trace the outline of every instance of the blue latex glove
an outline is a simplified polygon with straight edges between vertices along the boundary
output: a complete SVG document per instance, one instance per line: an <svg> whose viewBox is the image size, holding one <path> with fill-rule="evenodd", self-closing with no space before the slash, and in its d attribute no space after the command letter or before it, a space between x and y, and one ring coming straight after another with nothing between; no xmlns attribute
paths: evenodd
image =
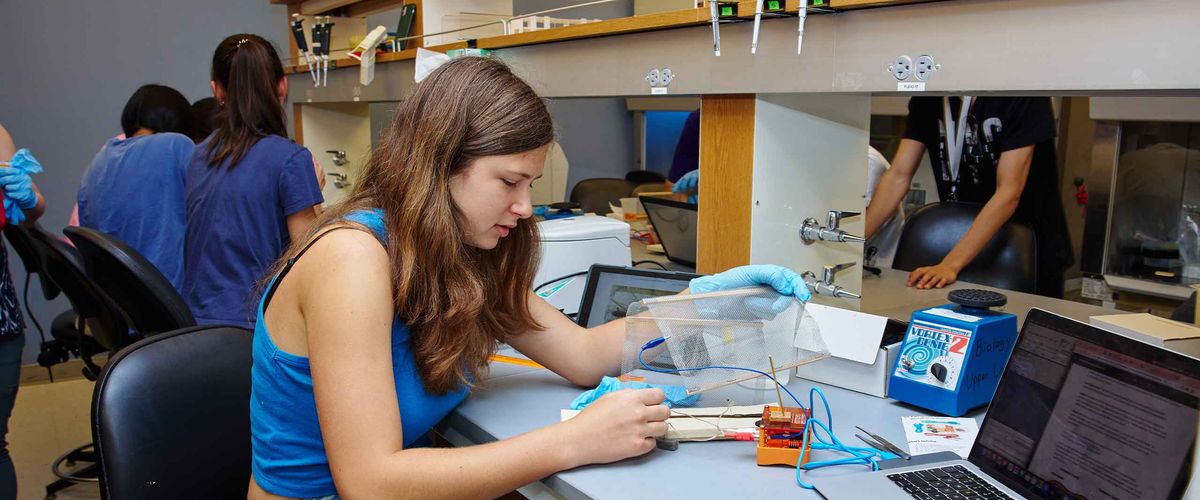
<svg viewBox="0 0 1200 500"><path fill-rule="evenodd" d="M800 275L785 267L774 265L747 265L734 268L715 275L699 277L690 281L689 286L692 293L705 293L764 285L772 287L777 293L786 296L793 296L806 302L812 297L806 283Z"/></svg>
<svg viewBox="0 0 1200 500"><path fill-rule="evenodd" d="M740 307L729 308L730 303L724 300L700 301L695 304L699 312L707 317L729 319L771 319L788 309L793 302L793 297L807 302L812 295L802 277L790 269L775 265L748 265L731 269L715 275L692 279L689 286L692 293L706 293L765 285L774 289L780 296L773 299L761 296L746 297ZM753 317L744 317L747 312Z"/></svg>
<svg viewBox="0 0 1200 500"><path fill-rule="evenodd" d="M6 201L11 200L19 207L25 209L33 208L37 202L37 198L32 187L33 183L30 175L14 168L0 168L0 184L3 188Z"/></svg>
<svg viewBox="0 0 1200 500"><path fill-rule="evenodd" d="M687 395L685 387L663 385L632 381L628 382L623 382L613 377L606 376L596 388L584 392L571 403L570 409L577 410L583 409L606 394L627 389L635 389L658 388L663 390L666 396L664 404L669 407L694 405L700 398L701 394Z"/></svg>
<svg viewBox="0 0 1200 500"><path fill-rule="evenodd" d="M5 192L4 206L7 220L14 224L19 224L25 220L22 209L29 209L35 207L37 203L37 196L33 189L32 179L29 174L43 172L42 166L26 148L19 149L10 161L10 166L6 168L0 168L0 184Z"/></svg>
<svg viewBox="0 0 1200 500"><path fill-rule="evenodd" d="M689 172L681 177L673 186L672 191L676 193L684 193L689 195L688 199L688 203L697 204L698 198L699 169Z"/></svg>
<svg viewBox="0 0 1200 500"><path fill-rule="evenodd" d="M8 224L19 225L24 222L26 218L20 208L10 199L5 199L4 202L5 217Z"/></svg>

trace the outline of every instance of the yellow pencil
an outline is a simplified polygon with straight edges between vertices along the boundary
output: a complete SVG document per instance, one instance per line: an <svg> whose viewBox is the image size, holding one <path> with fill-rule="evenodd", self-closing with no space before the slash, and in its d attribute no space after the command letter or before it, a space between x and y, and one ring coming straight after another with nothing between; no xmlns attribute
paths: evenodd
<svg viewBox="0 0 1200 500"><path fill-rule="evenodd" d="M489 361L498 362L541 369L545 369L545 367L534 361L520 358L497 354L490 355ZM619 377L618 378L623 381L643 381L645 378L626 374Z"/></svg>

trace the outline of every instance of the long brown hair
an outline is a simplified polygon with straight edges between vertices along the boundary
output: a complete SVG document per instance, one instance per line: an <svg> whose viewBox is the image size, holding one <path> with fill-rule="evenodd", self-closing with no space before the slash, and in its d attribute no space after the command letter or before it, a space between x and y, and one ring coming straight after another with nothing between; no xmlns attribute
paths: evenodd
<svg viewBox="0 0 1200 500"><path fill-rule="evenodd" d="M205 152L210 166L218 166L227 161L230 168L234 167L260 138L272 135L287 137L285 112L277 93L277 87L284 74L282 64L274 47L261 37L251 34L238 34L227 37L219 44L212 57L211 79L225 89L226 99L216 117L217 126Z"/></svg>
<svg viewBox="0 0 1200 500"><path fill-rule="evenodd" d="M441 394L483 379L489 357L498 345L516 334L541 328L529 313L528 299L539 256L537 228L532 219L520 219L516 228L492 250L482 250L465 244L465 223L450 194L450 179L480 157L528 152L554 141L553 123L543 100L504 64L487 58L468 57L451 60L430 74L398 107L390 125L372 153L351 196L323 213L316 228L336 222L352 211L379 207L386 221L395 313L409 328L417 366L427 390ZM304 241L294 242L285 259L295 254Z"/></svg>

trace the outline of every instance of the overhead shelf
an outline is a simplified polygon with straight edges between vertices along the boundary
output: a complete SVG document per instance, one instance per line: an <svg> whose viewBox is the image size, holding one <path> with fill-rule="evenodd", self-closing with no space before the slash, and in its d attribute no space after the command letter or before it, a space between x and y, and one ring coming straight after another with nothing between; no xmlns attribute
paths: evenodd
<svg viewBox="0 0 1200 500"><path fill-rule="evenodd" d="M1121 95L1200 96L1200 66L1179 63L1200 54L1200 37L1196 37L1194 19L1200 18L1200 3L1193 0L1161 0L1154 9L1116 9L1121 0L1094 0L1086 2L1047 2L1043 0L957 0L808 16L802 53L797 54L796 18L763 19L757 54L750 54L751 22L724 24L721 28L723 54L715 56L706 15L690 9L691 17L680 19L677 12L593 23L624 31L614 34L589 25L555 28L530 39L521 34L477 39L478 47L499 48L494 56L505 61L547 98L658 95L663 89L651 89L645 78L650 70L668 68L677 76L667 89L671 95L791 93L858 93L912 95L907 87L887 70L900 55L932 55L940 67L918 89L929 94L966 93L1000 95ZM330 71L328 86L308 89L295 96L297 102L399 101L413 82L413 51L384 56L388 62L377 66L375 83L362 87L357 71ZM977 36L990 30L1002 35ZM465 46L461 43L434 50Z"/></svg>
<svg viewBox="0 0 1200 500"><path fill-rule="evenodd" d="M704 25L711 24L710 10L706 7L603 20L589 23L515 34L480 38L475 40L475 46L482 49L499 49L538 44ZM303 14L319 14L344 7L351 10L369 4L381 9L398 7L404 0L270 0L274 3L299 4L299 12ZM830 9L851 9L926 2L934 0L830 0ZM416 54L415 49L379 55L376 64L414 59ZM738 5L738 17L743 20L753 20L756 7L756 0L739 0ZM341 58L330 62L330 69L359 66L359 62L351 58ZM425 49L441 52L468 46L466 41L427 47ZM798 11L801 0L785 0L785 14L795 15ZM296 64L287 68L289 73L306 72L306 65Z"/></svg>

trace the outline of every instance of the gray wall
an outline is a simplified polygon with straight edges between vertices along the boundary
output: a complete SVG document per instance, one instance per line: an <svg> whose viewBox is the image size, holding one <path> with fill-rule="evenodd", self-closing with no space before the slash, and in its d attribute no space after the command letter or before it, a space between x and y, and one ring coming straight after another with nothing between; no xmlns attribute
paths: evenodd
<svg viewBox="0 0 1200 500"><path fill-rule="evenodd" d="M627 172L638 168L632 113L628 111L624 98L571 98L567 99L548 99L547 103L556 127L559 142L569 162L567 195L578 181L589 178L606 177L623 178Z"/></svg>
<svg viewBox="0 0 1200 500"><path fill-rule="evenodd" d="M190 100L209 96L209 61L218 42L230 34L245 32L257 33L274 42L284 58L287 54L286 7L271 5L265 0L219 0L193 1L109 0L104 2L68 0L2 0L0 6L6 21L0 32L0 47L5 47L4 75L0 77L0 120L13 136L18 147L29 147L47 170L34 178L47 200L47 212L39 222L48 230L57 234L69 219L81 175L102 143L120 133L119 116L124 103L137 87L148 82L174 86ZM42 300L36 279L30 290L32 312L47 331L52 318L69 307L62 297L49 304ZM35 363L38 341L32 322L27 320L27 340L23 363ZM9 262L19 291L26 277L19 262ZM10 249L10 261L18 259Z"/></svg>
<svg viewBox="0 0 1200 500"><path fill-rule="evenodd" d="M611 3L578 8L549 15L555 17L574 18L609 19L633 16L633 0L619 0ZM514 15L526 14L554 8L584 3L588 0L513 0L513 11ZM395 30L400 14L399 8L367 17L366 27L371 29L378 25L385 25L390 32Z"/></svg>
<svg viewBox="0 0 1200 500"><path fill-rule="evenodd" d="M633 0L618 0L610 3L578 8L550 14L551 17L574 18L609 19L633 16ZM572 5L587 3L587 0L513 0L513 15L519 15Z"/></svg>

